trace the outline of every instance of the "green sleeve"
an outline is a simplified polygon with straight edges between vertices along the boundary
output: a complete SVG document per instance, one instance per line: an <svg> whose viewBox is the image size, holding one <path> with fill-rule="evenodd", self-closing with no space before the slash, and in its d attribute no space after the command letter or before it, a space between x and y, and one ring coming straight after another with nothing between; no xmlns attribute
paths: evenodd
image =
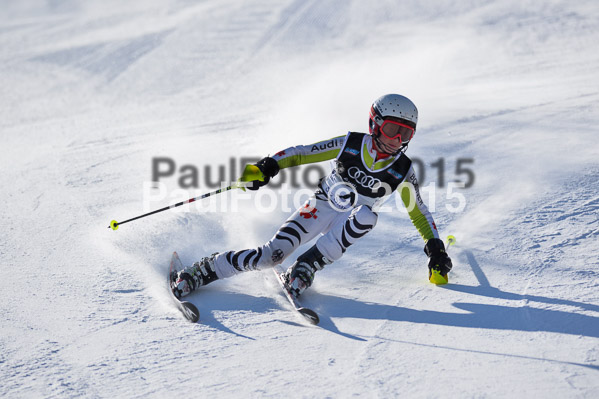
<svg viewBox="0 0 599 399"><path fill-rule="evenodd" d="M301 145L288 148L279 152L273 156L281 169L296 166L324 161L334 159L338 154L343 145L346 136L339 136L331 139L308 145Z"/></svg>
<svg viewBox="0 0 599 399"><path fill-rule="evenodd" d="M432 216L422 199L419 190L419 188L415 173L412 167L411 167L405 182L400 185L397 190L398 190L405 207L412 222L425 242L432 238L439 238L438 231Z"/></svg>

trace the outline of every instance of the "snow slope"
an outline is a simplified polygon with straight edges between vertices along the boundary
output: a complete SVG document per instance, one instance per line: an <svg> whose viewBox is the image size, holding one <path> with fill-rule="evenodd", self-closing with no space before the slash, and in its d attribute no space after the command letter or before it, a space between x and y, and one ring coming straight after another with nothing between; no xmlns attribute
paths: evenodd
<svg viewBox="0 0 599 399"><path fill-rule="evenodd" d="M7 397L162 397L185 393L200 397L574 397L599 397L599 226L598 63L599 7L593 1L378 1L375 5L357 1L88 1L30 1L4 2L0 10L0 105L2 236L0 240L0 395ZM210 211L195 208L160 214L122 226L117 232L105 228L111 219L122 220L208 190L202 174L206 165L228 165L229 159L270 154L292 145L309 143L355 130L365 131L370 102L387 92L399 92L413 99L420 109L420 126L407 154L425 161L426 187L439 173L430 163L445 159L445 185L424 197L435 202L434 217L443 235L454 234L459 243L450 249L454 262L451 284L439 288L428 283L423 244L404 212L382 213L376 229L348 251L345 257L321 272L303 301L321 314L321 326L308 326L294 315L269 272L251 273L212 284L190 298L202 312L200 324L190 324L168 305L163 274L173 249L188 263L216 251L247 248L267 241L289 212L279 208L269 212L256 212L253 197L234 192L225 195L240 202L238 210ZM153 157L168 157L200 169L200 189L179 191L178 175L163 180L170 196L148 201L157 191L142 188L151 178ZM448 196L448 181L463 179L454 173L459 159L473 159L474 185L463 190L464 210L449 212L459 201Z"/></svg>

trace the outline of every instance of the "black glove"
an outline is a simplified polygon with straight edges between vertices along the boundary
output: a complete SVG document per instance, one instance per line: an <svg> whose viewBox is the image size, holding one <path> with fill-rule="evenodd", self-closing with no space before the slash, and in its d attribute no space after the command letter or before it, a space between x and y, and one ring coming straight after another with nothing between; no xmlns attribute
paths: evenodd
<svg viewBox="0 0 599 399"><path fill-rule="evenodd" d="M278 164L276 160L270 157L265 157L259 161L255 164L260 170L264 176L264 181L256 180L246 186L250 190L257 190L261 187L265 185L269 182L271 178L277 175L280 169Z"/></svg>
<svg viewBox="0 0 599 399"><path fill-rule="evenodd" d="M442 276L447 276L447 274L452 268L452 262L445 250L445 247L443 241L437 238L433 238L428 240L424 248L424 252L429 258L428 269L429 267L429 278L430 278L432 270L438 270Z"/></svg>

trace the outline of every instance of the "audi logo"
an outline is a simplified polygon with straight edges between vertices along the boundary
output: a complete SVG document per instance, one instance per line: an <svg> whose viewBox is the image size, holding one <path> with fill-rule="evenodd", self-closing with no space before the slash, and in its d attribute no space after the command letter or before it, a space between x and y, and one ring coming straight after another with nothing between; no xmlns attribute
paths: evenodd
<svg viewBox="0 0 599 399"><path fill-rule="evenodd" d="M380 180L368 175L357 167L353 166L348 169L348 176L363 187L368 188L373 190L378 190L382 184Z"/></svg>

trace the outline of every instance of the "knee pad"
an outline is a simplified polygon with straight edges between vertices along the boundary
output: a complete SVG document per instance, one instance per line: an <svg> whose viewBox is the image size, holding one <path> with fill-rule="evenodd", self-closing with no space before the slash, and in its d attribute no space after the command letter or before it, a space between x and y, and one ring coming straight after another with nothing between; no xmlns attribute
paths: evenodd
<svg viewBox="0 0 599 399"><path fill-rule="evenodd" d="M378 219L378 215L374 212L367 206L361 205L352 211L349 218L353 223L359 230L370 230L375 227Z"/></svg>

